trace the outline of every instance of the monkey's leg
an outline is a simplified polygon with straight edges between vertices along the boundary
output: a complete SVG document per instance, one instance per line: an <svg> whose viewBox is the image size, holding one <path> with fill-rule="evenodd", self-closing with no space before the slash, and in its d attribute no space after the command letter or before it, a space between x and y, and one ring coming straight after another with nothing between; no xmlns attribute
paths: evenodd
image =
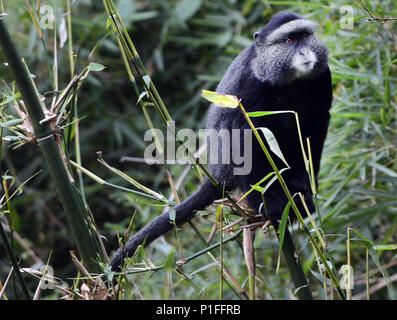
<svg viewBox="0 0 397 320"><path fill-rule="evenodd" d="M112 271L116 271L120 270L120 266L125 258L133 255L139 245L141 245L146 239L145 246L160 236L168 232L174 228L174 222L169 219L169 210L154 219L147 225L133 236L130 240L127 241L123 250L119 249L111 262ZM175 222L177 226L181 225L192 217L196 210L200 210L204 209L209 205L217 198L221 197L221 195L217 188L206 178L204 182L196 192L172 210L176 210Z"/></svg>

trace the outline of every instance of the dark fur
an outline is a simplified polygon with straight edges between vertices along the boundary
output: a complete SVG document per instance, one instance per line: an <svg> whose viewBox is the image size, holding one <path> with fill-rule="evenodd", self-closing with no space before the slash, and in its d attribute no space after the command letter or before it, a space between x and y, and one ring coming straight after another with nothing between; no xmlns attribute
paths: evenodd
<svg viewBox="0 0 397 320"><path fill-rule="evenodd" d="M306 137L310 137L314 167L316 178L319 170L321 154L328 127L329 115L332 99L331 76L327 63L326 49L320 46L316 37L313 48L320 57L320 61L310 76L301 79L285 81L281 84L276 85L259 80L252 72L251 63L258 55L265 54L267 49L255 44L245 50L234 60L217 88L217 92L234 95L242 99L242 103L247 111L293 110L298 112L300 120L303 140L306 144ZM310 212L314 211L310 184L304 165L296 125L294 114L279 114L252 119L256 127L266 127L272 131L285 157L291 168L287 170L282 174L292 195L298 192L303 193ZM233 176L233 164L229 165L216 164L208 166L210 173L230 191L238 188L244 193L251 189L251 185L255 184L272 170L264 154L255 138L253 138L253 163L251 173L245 176ZM118 270L124 258L133 254L138 246L146 240L146 245L163 234L171 230L174 226L169 219L169 213L166 212L155 219L131 238L127 243L124 250L119 250L111 264L113 270ZM195 210L200 210L211 204L213 200L220 197L221 193L206 179L198 191L175 208L176 212L176 224L180 225L192 217ZM250 128L239 108L230 109L211 106L207 119L207 128L224 129L243 129ZM273 223L277 223L288 201L279 183L276 180L264 195L268 214ZM263 40L273 31L285 23L302 17L293 13L282 13L275 16L259 33L259 37ZM262 203L262 195L258 192L251 192L247 199L251 208L259 211ZM288 68L283 68L280 72L280 77L291 79ZM285 166L276 156L272 154L279 170Z"/></svg>

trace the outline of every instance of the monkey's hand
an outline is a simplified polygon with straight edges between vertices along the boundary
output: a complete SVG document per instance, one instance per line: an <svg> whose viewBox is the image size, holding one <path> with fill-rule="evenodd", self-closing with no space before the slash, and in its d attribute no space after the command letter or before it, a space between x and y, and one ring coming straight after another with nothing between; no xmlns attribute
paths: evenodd
<svg viewBox="0 0 397 320"><path fill-rule="evenodd" d="M124 259L133 255L140 244L148 244L154 240L161 235L166 233L174 227L173 222L169 218L169 212L166 212L161 215L157 217L153 220L146 226L137 233L129 240L128 240L123 249L119 249L114 257L111 262L111 266L113 271L120 271L120 267Z"/></svg>

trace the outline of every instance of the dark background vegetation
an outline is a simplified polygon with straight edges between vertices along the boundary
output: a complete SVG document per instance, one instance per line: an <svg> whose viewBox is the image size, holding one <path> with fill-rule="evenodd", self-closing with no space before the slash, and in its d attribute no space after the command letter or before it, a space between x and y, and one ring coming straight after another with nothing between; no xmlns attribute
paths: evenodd
<svg viewBox="0 0 397 320"><path fill-rule="evenodd" d="M346 2L342 1L188 0L171 1L157 0L122 0L117 2L118 9L147 68L178 128L203 129L208 103L201 98L201 89L213 90L228 66L241 50L251 44L252 34L263 26L276 11L291 10L320 23L319 35L329 48L334 92L332 119L324 152L319 180L319 201L324 229L331 254L338 268L347 263L346 236L351 227L351 256L355 279L354 298L365 299L366 248L359 240L365 238L374 245L391 245L397 243L397 189L396 139L397 22L366 21L369 15L360 5L360 1ZM115 38L111 35L106 37L106 16L102 1L82 0L72 2L72 23L74 50L77 54L76 67L78 72L90 62L100 63L106 67L102 72L91 73L78 93L82 165L102 178L119 185L128 185L97 161L97 152L102 151L105 160L146 186L168 197L171 193L166 174L168 169L176 182L186 166L168 165L148 165L144 163L121 161L123 156L142 157L146 145L143 136L148 127L125 69ZM75 246L52 181L49 177L37 147L32 143L16 149L3 144L2 167L14 189L41 169L45 169L25 185L22 192L12 200L15 231L22 240L14 239L15 252L24 267L37 268L51 256L49 263L66 286L71 286L77 273L69 253ZM132 230L138 230L164 209L142 198L100 185L84 176L86 199L102 233L109 255L118 247L116 231L124 232L135 209L138 213ZM53 62L53 33L45 31L46 50L38 37L24 0L3 1L8 17L7 24L21 55L26 59L40 93L44 95L51 90L47 64ZM261 299L289 299L293 295L289 274L282 260L279 274L275 273L278 254L278 243L273 231L268 235L258 231L255 243L258 272L257 297ZM191 283L170 269L131 277L135 287L130 297L194 299L203 297ZM396 299L397 262L395 247L389 246L384 250L371 246L381 263L377 265L371 255L368 263L371 299ZM184 271L200 290L212 298L218 298L219 276L209 255L204 255L184 267ZM306 237L295 229L294 237L316 298L326 298L316 257ZM235 241L225 245L223 258L225 264L241 286L245 287L247 273L241 248ZM145 263L162 264L177 241L174 232L145 250ZM184 257L203 249L190 227L186 226L178 233ZM394 0L365 1L376 17L397 17L397 7ZM69 65L66 46L58 54L60 88L65 88L70 80ZM192 169L179 188L179 195L183 200L197 188L198 180ZM354 9L354 29L340 29L341 5L351 5ZM13 80L4 63L4 58L0 52L1 95L6 93ZM207 237L215 221L212 208L206 217L196 217L196 224ZM4 283L10 268L2 243L0 249L0 281ZM55 6L58 25L66 10L65 1L40 1ZM43 294L46 298L56 299L63 295L54 289ZM33 292L38 284L37 279L25 276L29 286ZM223 298L231 299L238 298L226 285ZM164 128L154 110L151 114L155 127ZM13 299L14 290L11 283L6 294ZM74 159L74 149L71 145L69 155ZM385 284L385 277L389 279L389 290ZM6 113L9 106L1 104ZM381 264L384 275L378 270Z"/></svg>

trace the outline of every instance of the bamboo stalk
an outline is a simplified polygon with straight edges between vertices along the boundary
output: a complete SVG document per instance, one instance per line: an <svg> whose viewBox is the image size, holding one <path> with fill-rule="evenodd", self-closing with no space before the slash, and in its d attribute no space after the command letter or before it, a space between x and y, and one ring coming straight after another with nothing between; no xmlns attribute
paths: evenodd
<svg viewBox="0 0 397 320"><path fill-rule="evenodd" d="M80 196L69 178L68 172L64 163L59 149L55 141L55 134L47 122L39 123L45 117L35 86L26 67L20 57L2 19L0 19L0 46L4 54L26 107L38 144L41 150L50 173L55 185L77 245L80 254L87 268L91 272L101 272L101 268L97 262L97 257L104 259L93 226L89 219L89 215L84 206Z"/></svg>
<svg viewBox="0 0 397 320"><path fill-rule="evenodd" d="M4 244L8 255L14 270L17 278L22 290L24 297L27 301L31 299L29 291L24 280L21 275L17 261L14 255L10 245L9 243L1 221L0 222L0 236L3 241Z"/></svg>

